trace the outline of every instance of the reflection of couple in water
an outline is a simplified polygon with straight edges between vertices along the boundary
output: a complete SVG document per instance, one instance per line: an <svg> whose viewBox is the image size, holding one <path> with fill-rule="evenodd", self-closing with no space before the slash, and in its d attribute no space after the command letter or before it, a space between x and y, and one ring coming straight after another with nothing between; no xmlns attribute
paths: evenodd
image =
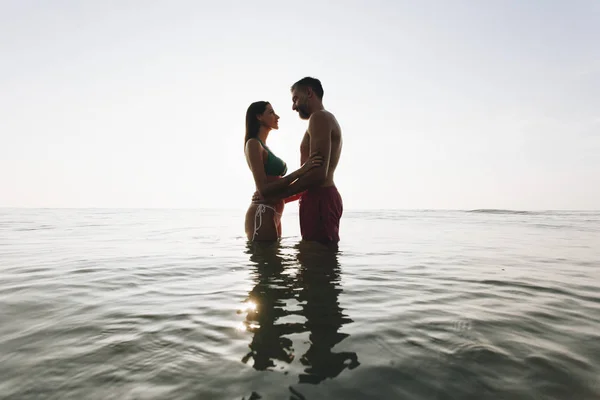
<svg viewBox="0 0 600 400"><path fill-rule="evenodd" d="M331 250L317 244L303 241L296 246L297 258L282 254L280 243L248 243L249 260L254 264L252 272L255 285L249 294L246 304L247 314L245 324L246 329L253 333L249 353L243 357L242 361L247 364L253 358L253 367L258 370L264 370L275 367L276 360L290 364L295 357L292 340L285 335L309 332L310 348L298 359L305 368L299 378L300 382L316 384L327 378L334 378L346 368L353 369L359 365L356 352L333 352L333 347L349 335L338 332L342 325L353 321L344 315L343 310L339 305L338 296L340 292L340 270L337 258L337 250ZM303 318L293 318L294 322L279 322L280 318L294 316ZM299 304L292 309L288 303L294 298ZM297 272L293 274L297 266Z"/></svg>

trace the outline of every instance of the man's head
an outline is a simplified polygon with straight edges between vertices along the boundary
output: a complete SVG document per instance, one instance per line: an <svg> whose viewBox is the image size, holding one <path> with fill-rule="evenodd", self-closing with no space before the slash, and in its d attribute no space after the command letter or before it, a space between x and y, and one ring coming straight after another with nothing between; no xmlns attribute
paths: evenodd
<svg viewBox="0 0 600 400"><path fill-rule="evenodd" d="M322 100L324 91L320 81L318 79L310 77L305 77L292 85L291 90L293 104L292 109L298 112L300 117L307 120L314 111L322 108Z"/></svg>

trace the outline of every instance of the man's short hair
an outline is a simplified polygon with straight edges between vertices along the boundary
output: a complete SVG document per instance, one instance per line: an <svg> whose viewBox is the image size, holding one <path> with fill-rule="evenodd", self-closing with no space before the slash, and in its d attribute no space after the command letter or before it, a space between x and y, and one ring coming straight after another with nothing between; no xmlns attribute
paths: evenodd
<svg viewBox="0 0 600 400"><path fill-rule="evenodd" d="M313 90L313 92L317 95L319 99L323 99L324 91L322 85L319 79L314 78L310 77L306 77L301 79L292 85L291 90L300 88L305 89L309 87Z"/></svg>

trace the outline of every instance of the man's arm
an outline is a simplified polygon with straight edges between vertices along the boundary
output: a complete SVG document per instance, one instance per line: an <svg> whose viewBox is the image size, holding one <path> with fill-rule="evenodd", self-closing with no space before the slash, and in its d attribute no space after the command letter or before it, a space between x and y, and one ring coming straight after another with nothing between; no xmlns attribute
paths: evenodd
<svg viewBox="0 0 600 400"><path fill-rule="evenodd" d="M310 137L308 132L307 130L303 136L303 138L300 147L300 165L302 165L308 160L310 152Z"/></svg>
<svg viewBox="0 0 600 400"><path fill-rule="evenodd" d="M313 168L300 177L286 188L286 190L277 197L286 198L295 195L311 187L319 186L327 177L330 159L331 147L331 121L327 114L323 112L317 112L312 115L309 121L308 132L310 136L310 149L309 154L317 153L323 157L323 162L321 166Z"/></svg>
<svg viewBox="0 0 600 400"><path fill-rule="evenodd" d="M264 151L261 143L254 139L251 139L246 142L245 150L248 163L252 172L256 187L259 194L264 197L277 196L299 177L306 173L308 167L304 166L297 170L277 180L269 182L264 170L263 151Z"/></svg>

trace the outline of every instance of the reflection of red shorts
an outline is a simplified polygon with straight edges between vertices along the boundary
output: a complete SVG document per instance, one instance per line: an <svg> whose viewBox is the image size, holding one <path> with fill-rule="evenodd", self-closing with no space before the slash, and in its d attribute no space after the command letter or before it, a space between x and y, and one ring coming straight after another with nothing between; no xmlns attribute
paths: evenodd
<svg viewBox="0 0 600 400"><path fill-rule="evenodd" d="M311 188L305 191L299 201L299 210L301 234L303 239L309 241L316 241L324 243L335 243L339 242L339 229L340 221L343 211L343 203L340 194L335 186Z"/></svg>

